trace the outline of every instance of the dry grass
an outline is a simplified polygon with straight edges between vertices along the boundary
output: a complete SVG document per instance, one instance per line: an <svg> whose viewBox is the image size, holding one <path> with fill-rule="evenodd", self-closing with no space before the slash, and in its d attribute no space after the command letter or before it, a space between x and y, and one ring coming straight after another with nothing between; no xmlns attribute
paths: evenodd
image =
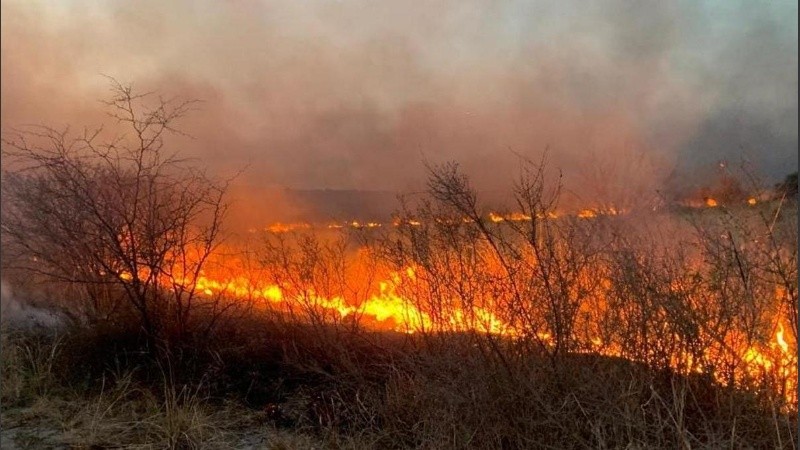
<svg viewBox="0 0 800 450"><path fill-rule="evenodd" d="M254 412L231 404L217 406L201 393L201 387L175 387L163 382L160 392L154 392L152 386L144 386L136 381L134 370L115 375L109 372L98 381L99 390L70 385L67 377L59 377L54 370L58 362L58 352L63 340L41 338L32 341L3 333L3 381L4 429L17 429L23 432L13 433L18 444L24 448L35 446L42 448L60 445L76 448L166 448L170 449L227 448L236 438L233 431L254 418Z"/></svg>
<svg viewBox="0 0 800 450"><path fill-rule="evenodd" d="M298 306L294 316L259 310L224 320L200 333L188 328L154 352L135 326L122 319L71 328L60 337L24 332L2 333L2 389L4 433L24 448L274 448L486 449L617 448L797 448L797 402L778 388L789 386L784 370L748 374L741 364L746 349L772 340L778 320L787 320L786 339L796 346L797 302L796 218L769 205L743 219L731 211L717 211L656 235L645 216L641 230L624 222L565 220L502 226L485 223L465 180L448 171L434 186L434 201L414 213L424 221L372 246L375 256L394 268L417 267L415 281L398 292L428 314L437 330L414 333L371 332L310 304ZM270 246L265 265L295 285L298 292L310 289L324 295L349 292L347 246L328 245L308 237L291 246ZM486 300L498 301L494 310L518 332L513 338L448 328L447 308L466 311ZM520 188L520 204L530 217L548 217L537 180ZM618 350L601 355L589 343L598 335L602 344ZM193 321L208 322L199 310L193 310ZM682 367L673 360L700 362ZM452 220L436 221L449 212ZM367 295L362 285L354 295Z"/></svg>
<svg viewBox="0 0 800 450"><path fill-rule="evenodd" d="M155 378L146 376L145 369L109 369L88 385L64 374L72 352L92 353L83 340L37 338L3 335L3 405L4 439L11 436L21 448L254 448L288 449L299 448L418 448L422 449L499 448L796 448L795 422L792 417L766 410L753 394L725 389L702 377L687 378L670 372L654 372L645 366L620 359L576 355L554 368L542 358L516 359L511 371L505 365L488 363L469 336L453 335L443 347L414 346L403 336L338 333L321 338L312 327L288 327L255 320L209 346L214 347L214 369L207 365L200 378L179 385L163 372ZM242 371L253 377L246 390L240 381ZM205 381L215 374L218 384Z"/></svg>
<svg viewBox="0 0 800 450"><path fill-rule="evenodd" d="M0 369L2 376L2 383L0 387L0 397L4 405L15 405L19 403L29 402L39 397L47 396L54 387L58 386L54 370L54 366L60 349L61 341L57 338L51 338L40 335L26 335L19 332L5 332L0 334L0 348L2 348L2 360L0 360Z"/></svg>

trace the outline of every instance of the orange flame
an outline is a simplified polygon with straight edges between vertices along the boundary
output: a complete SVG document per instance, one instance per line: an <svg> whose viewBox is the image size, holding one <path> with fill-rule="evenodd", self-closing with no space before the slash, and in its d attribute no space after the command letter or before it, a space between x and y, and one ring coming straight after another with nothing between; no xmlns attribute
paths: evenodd
<svg viewBox="0 0 800 450"><path fill-rule="evenodd" d="M490 222L491 221L495 223L503 222L505 219L500 215L493 212L490 212L489 215Z"/></svg>
<svg viewBox="0 0 800 450"><path fill-rule="evenodd" d="M366 325L408 333L427 331L476 331L504 336L515 340L521 333L513 324L502 317L502 312L489 301L466 307L448 306L428 312L412 301L415 283L424 283L424 269L409 266L398 272L388 272L371 286L375 288L360 301L350 298L343 293L322 294L310 286L287 286L275 283L264 283L265 277L241 271L232 276L204 273L194 281L194 289L202 295L213 296L220 295L236 299L263 300L265 306L272 305L290 310L301 307L330 312L334 318L358 321L366 317ZM743 365L739 366L736 383L767 376L784 381L785 390L790 402L796 402L794 395L797 385L797 364L796 343L791 335L787 334L784 327L785 318L778 315L775 319L775 331L767 343L747 345L738 338L725 338L725 345L738 355ZM669 363L677 370L700 372L704 370L703 363L720 358L720 348L710 348L702 355L675 354ZM586 351L611 356L630 357L618 343L589 334L581 347ZM610 279L603 279L598 292L597 304L602 308L609 291L614 288ZM553 338L547 331L536 331L537 337L547 345L554 345ZM192 283L186 279L178 279L171 282L189 287ZM725 383L729 380L721 374L714 373L720 383ZM776 299L785 296L785 290L775 289ZM119 279L131 280L130 274L121 273ZM243 266L240 261L232 261L229 265L235 267ZM357 279L352 281L366 283L370 282ZM406 221L410 225L420 222Z"/></svg>

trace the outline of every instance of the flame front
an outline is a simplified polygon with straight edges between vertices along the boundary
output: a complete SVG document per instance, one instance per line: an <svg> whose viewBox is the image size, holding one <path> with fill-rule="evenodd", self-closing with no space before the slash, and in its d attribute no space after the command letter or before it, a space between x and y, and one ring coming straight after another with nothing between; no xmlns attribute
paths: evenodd
<svg viewBox="0 0 800 450"><path fill-rule="evenodd" d="M470 308L447 306L440 309L437 318L400 293L403 288L414 287L418 282L419 268L410 267L402 271L390 272L376 284L376 289L362 301L354 301L341 294L324 296L309 286L289 294L283 285L266 283L246 277L226 277L204 274L196 280L195 289L207 296L222 295L239 299L260 300L264 306L286 311L305 308L330 313L333 321L350 320L372 328L411 333L438 331L474 331L493 334L515 339L520 332L488 303ZM768 375L784 380L784 396L796 405L797 370L796 343L788 339L784 326L784 318L779 316L773 337L766 345L755 344L735 349L742 344L733 339L724 343L739 354L743 368L736 377L737 382L750 378ZM687 354L674 354L669 363L677 370L696 372L704 371L703 361L719 358L718 349L708 349L700 358ZM620 345L604 341L598 336L589 336L584 351L610 356L631 357ZM550 332L539 332L536 336L548 345L555 345ZM730 381L725 374L717 373L718 382ZM611 294L602 291L597 304L605 304L602 296ZM611 285L607 279L603 284L607 290Z"/></svg>
<svg viewBox="0 0 800 450"><path fill-rule="evenodd" d="M269 310L293 314L302 321L315 315L328 322L346 323L378 330L391 330L410 334L424 332L474 332L494 334L511 340L535 338L548 349L560 345L551 328L531 328L530 323L519 322L526 313L503 303L509 294L501 290L508 284L508 276L497 261L486 260L461 275L465 280L453 279L447 283L464 283L470 294L459 299L454 286L437 287L437 274L419 266L409 266L392 271L371 260L360 260L361 251L356 251L348 264L363 270L340 275L341 281L334 288L309 281L282 279L260 265L255 271L237 258L220 259L213 256L199 277L177 277L164 281L164 285L180 285L204 296L252 303ZM787 333L785 324L792 323L789 313L776 306L767 320L773 325L770 339L747 337L735 330L719 338L710 331L698 331L700 340L708 345L700 353L689 347L672 349L668 361L669 366L680 372L709 372L721 383L735 383L744 386L758 379L782 380L781 392L789 404L797 405L797 345L794 333ZM597 286L582 294L584 298L574 327L583 331L569 351L593 353L647 362L650 355L631 353L624 343L600 332L600 314L610 309L609 301L615 294L614 281L605 275L607 269L598 264L581 273L577 285ZM503 214L492 212L483 219L491 223L531 221L531 216L520 213ZM614 209L586 209L573 216L585 219L625 213ZM378 228L381 223L353 221L329 224L329 227ZM299 229L310 229L304 224L267 226L269 233L279 233ZM653 330L660 335L650 338L682 341L674 329ZM417 227L424 225L418 219L394 220L391 225ZM784 304L785 290L775 289L775 305ZM671 288L678 292L683 289L678 279ZM473 219L465 218L452 223L472 223ZM726 372L717 370L720 365L733 368ZM122 273L120 279L131 280L131 275ZM545 213L543 217L556 217L556 213ZM526 261L529 267L535 266L535 261ZM475 276L484 281L475 283ZM716 205L707 200L708 207Z"/></svg>

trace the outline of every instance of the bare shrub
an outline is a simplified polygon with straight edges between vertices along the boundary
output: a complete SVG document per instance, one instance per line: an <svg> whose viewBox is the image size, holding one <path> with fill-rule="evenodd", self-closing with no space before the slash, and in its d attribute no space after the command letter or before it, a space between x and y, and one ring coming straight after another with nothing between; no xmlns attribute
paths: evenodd
<svg viewBox="0 0 800 450"><path fill-rule="evenodd" d="M516 217L503 218L483 208L465 176L453 164L430 168L429 199L417 210L403 213L417 219L419 225L399 227L398 236L385 242L384 249L388 259L396 268L413 267L417 270L412 288L404 293L421 310L435 319L445 319L435 327L447 329L453 326L448 321L454 314L441 314L456 310L463 315L464 329L491 331L493 318L484 313L490 311L509 328L506 332L514 334L518 347L549 355L554 362L562 355L580 349L582 344L575 337L579 312L597 295L601 277L601 242L595 232L598 223L574 218L556 218L560 184L546 185L544 164L523 160L521 174L514 191ZM492 342L495 353L499 348Z"/></svg>
<svg viewBox="0 0 800 450"><path fill-rule="evenodd" d="M112 79L112 98L106 102L110 114L127 132L109 140L101 140L102 128L75 134L43 126L26 127L9 133L2 139L4 156L2 230L7 266L50 281L79 286L87 302L82 305L68 305L65 311L86 315L91 322L108 320L120 311L130 309L150 340L186 335L191 330L198 308L196 282L206 261L218 242L226 206L223 198L228 184L212 178L165 146L165 136L177 133L176 122L190 111L195 102L158 99L150 106L151 94L140 94Z"/></svg>

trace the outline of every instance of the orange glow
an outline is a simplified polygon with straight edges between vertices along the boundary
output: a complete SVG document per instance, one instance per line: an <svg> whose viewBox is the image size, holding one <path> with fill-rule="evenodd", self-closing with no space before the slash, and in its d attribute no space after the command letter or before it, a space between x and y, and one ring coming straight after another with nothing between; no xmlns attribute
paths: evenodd
<svg viewBox="0 0 800 450"><path fill-rule="evenodd" d="M779 346L783 354L789 354L789 344L785 341L783 325L779 323L778 327L778 331L776 333L776 342Z"/></svg>
<svg viewBox="0 0 800 450"><path fill-rule="evenodd" d="M311 225L307 223L296 223L284 224L279 222L270 225L264 230L273 233L284 233L298 230L309 229L311 228Z"/></svg>
<svg viewBox="0 0 800 450"><path fill-rule="evenodd" d="M520 212L513 212L509 214L503 215L493 212L489 212L489 220L495 223L506 221L516 222L525 221L529 221L532 219L531 216ZM464 219L465 223L470 219Z"/></svg>
<svg viewBox="0 0 800 450"><path fill-rule="evenodd" d="M497 214L493 212L490 212L489 215L489 220L495 223L497 223L501 222L505 220L502 216Z"/></svg>
<svg viewBox="0 0 800 450"><path fill-rule="evenodd" d="M705 199L705 203L707 207L717 207L718 205L717 201L714 199L709 197Z"/></svg>
<svg viewBox="0 0 800 450"><path fill-rule="evenodd" d="M432 285L441 282L435 273L428 272L424 267L409 266L396 271L375 267L375 262L364 257L368 252L356 251L350 258L354 272L345 274L347 288L332 289L327 285L295 281L287 284L263 268L245 270L246 265L235 258L224 261L211 260L206 269L196 280L177 278L163 281L165 286L180 285L191 287L201 296L253 302L255 306L278 312L290 312L302 321L305 314L316 314L333 321L345 320L367 328L411 333L449 331L477 331L515 339L535 337L543 345L553 347L556 343L552 330L530 328L516 316L508 316L507 308L497 301L503 294L493 290L475 293L475 297L467 303L430 289ZM777 313L770 319L774 327L769 340L759 343L736 332L721 337L701 336L709 346L699 355L676 351L669 359L669 364L676 370L684 372L698 372L717 367L720 361L727 361L735 367L734 374L711 372L720 383L745 383L765 378L782 381L789 402L794 402L797 383L797 346L794 335L785 331L788 317ZM613 337L594 331L586 334L576 344L576 350L630 359L647 359L649 355L631 354L624 345ZM596 288L581 308L580 324L587 330L599 330L599 322L593 322L592 314L602 314L615 288L613 280L601 276ZM503 270L498 263L487 260L481 268L483 275L502 276ZM776 286L774 293L776 303L785 301L786 290ZM682 290L680 279L676 280L671 289ZM121 280L131 280L130 274L119 274ZM677 342L681 337L665 329ZM593 283L586 272L586 285ZM364 293L355 296L347 293L356 291ZM405 221L401 223L412 225L417 221Z"/></svg>
<svg viewBox="0 0 800 450"><path fill-rule="evenodd" d="M365 222L358 220L354 220L324 224L314 224L306 222L286 223L278 222L265 226L263 230L272 233L286 233L301 230L354 228L352 229L373 228L378 228L386 226L422 226L421 221L414 219L402 219L396 218L389 223L385 223L373 220ZM494 223L531 221L533 216L518 211L505 214L490 211L487 216L488 220ZM618 215L623 214L627 211L611 207L606 209L584 209L572 214L579 218L593 218L599 215ZM538 213L536 218L558 219L566 214L552 210L545 213ZM465 217L460 220L464 223L474 223L473 218ZM254 227L247 231L253 234L257 231ZM444 223L450 223L443 219L437 221Z"/></svg>

